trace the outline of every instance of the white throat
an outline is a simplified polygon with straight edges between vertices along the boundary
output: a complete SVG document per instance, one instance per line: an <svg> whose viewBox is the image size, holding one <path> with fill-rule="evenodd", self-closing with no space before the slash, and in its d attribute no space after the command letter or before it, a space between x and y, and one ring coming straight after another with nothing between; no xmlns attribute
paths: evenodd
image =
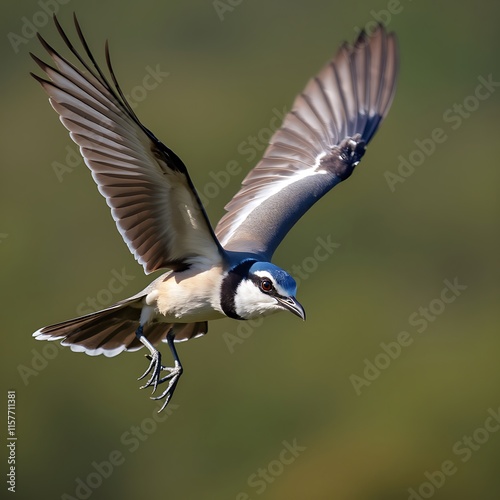
<svg viewBox="0 0 500 500"><path fill-rule="evenodd" d="M236 290L234 301L235 301L235 310L238 316L245 319L253 319L261 316L275 313L283 309L273 297L265 294L260 291L251 280L242 280Z"/></svg>

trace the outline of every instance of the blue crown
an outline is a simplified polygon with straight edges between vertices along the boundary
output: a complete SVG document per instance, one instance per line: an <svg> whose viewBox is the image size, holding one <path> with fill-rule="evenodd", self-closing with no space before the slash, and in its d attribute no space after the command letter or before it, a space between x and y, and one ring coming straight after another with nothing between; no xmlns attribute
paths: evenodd
<svg viewBox="0 0 500 500"><path fill-rule="evenodd" d="M253 274L259 271L266 271L272 276L275 281L288 295L292 296L296 296L297 286L295 280L285 271L271 263L267 262L256 262L250 267L249 272Z"/></svg>

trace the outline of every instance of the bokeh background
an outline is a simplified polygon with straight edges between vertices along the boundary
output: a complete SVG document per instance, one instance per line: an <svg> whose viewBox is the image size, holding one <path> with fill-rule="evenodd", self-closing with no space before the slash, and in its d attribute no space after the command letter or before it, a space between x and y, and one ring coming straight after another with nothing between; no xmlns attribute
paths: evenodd
<svg viewBox="0 0 500 500"><path fill-rule="evenodd" d="M0 20L2 156L0 246L2 290L2 435L6 436L6 390L17 391L17 499L58 498L287 499L389 500L410 498L499 499L500 427L500 379L498 315L498 124L500 108L499 9L497 2L367 1L167 1L28 0L2 3ZM303 275L298 296L309 314L306 323L284 313L252 325L225 320L212 323L208 336L178 347L185 370L166 421L154 420L156 405L135 379L147 365L141 353L93 358L32 339L31 333L42 326L75 316L93 300L102 306L136 293L150 281L128 252L85 166L74 157L75 147L29 72L37 69L27 52L43 54L29 23L37 23L44 36L58 48L62 46L43 9L57 8L61 22L72 33L72 13L76 10L95 54L102 60L104 40L109 37L116 74L143 122L184 159L200 192L208 196L208 214L215 223L246 172L257 162L276 115L287 109L308 79L332 56L343 39L352 41L363 26L370 28L378 17L399 35L402 69L394 105L354 176L315 206L291 232L273 260L287 270L299 265ZM320 237L338 245L325 260L313 259ZM142 81L151 67L161 71L156 87L145 92ZM445 280L460 285L451 303L441 301ZM400 156L420 164L398 173ZM403 331L412 343L399 349L392 344ZM239 165L237 174L220 175L230 161ZM493 83L479 90L483 100L473 98L482 78ZM441 142L425 142L437 128L442 130ZM7 473L7 448L3 446L1 471ZM393 347L393 360L384 355L383 345ZM416 141L424 141L428 152L419 154ZM122 285L110 281L119 273Z"/></svg>

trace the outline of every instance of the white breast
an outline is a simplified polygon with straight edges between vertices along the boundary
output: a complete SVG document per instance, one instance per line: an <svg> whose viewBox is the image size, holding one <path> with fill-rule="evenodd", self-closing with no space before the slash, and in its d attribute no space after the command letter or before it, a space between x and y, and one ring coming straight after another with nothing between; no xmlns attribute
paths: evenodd
<svg viewBox="0 0 500 500"><path fill-rule="evenodd" d="M163 280L157 280L153 289L146 297L147 304L154 306L157 312L157 319L169 322L195 322L212 320L221 318L225 316L220 308L220 289L222 278L222 267L213 267L209 269L198 269L194 266L186 271L168 274Z"/></svg>

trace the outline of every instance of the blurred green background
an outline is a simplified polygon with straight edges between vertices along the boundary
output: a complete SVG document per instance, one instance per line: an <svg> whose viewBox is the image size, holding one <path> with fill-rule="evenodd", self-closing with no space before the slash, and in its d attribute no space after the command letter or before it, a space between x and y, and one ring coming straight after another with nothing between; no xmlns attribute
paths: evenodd
<svg viewBox="0 0 500 500"><path fill-rule="evenodd" d="M390 500L412 498L461 499L499 499L500 425L500 377L498 325L498 124L500 108L499 7L496 2L366 1L361 2L303 1L81 1L25 1L1 5L2 162L0 244L2 290L2 435L6 435L6 390L17 392L17 499L58 498L291 499ZM156 405L135 379L147 365L141 353L94 358L32 339L33 330L77 315L91 298L102 305L134 294L150 281L127 251L85 166L73 158L74 145L29 72L38 70L27 52L44 55L28 24L35 22L48 41L61 48L56 31L43 10L58 7L61 22L72 33L72 11L77 12L93 51L102 60L104 40L109 37L115 70L125 92L134 97L138 117L184 159L199 190L210 198L207 209L214 224L261 152L245 150L252 135L262 149L273 117L285 107L346 39L352 41L362 27L379 18L399 35L402 69L394 105L354 176L315 206L291 232L273 260L287 270L300 265L303 276L298 296L308 312L307 323L283 313L254 326L226 320L211 323L209 336L178 346L185 370L166 421L153 421ZM211 192L209 182L233 160L242 168L229 184ZM320 237L340 245L321 263L312 259ZM390 187L387 179L397 175L400 157L421 163ZM164 72L156 88L146 92L140 86L150 67ZM452 303L440 299L446 280L460 284ZM108 291L115 272L127 275L118 294ZM480 89L483 101L473 97L482 78L493 83ZM394 346L400 332L407 332L407 347ZM436 129L442 129L441 143L426 141ZM0 461L6 474L8 449L4 446ZM416 141L423 141L428 153L419 153ZM69 167L57 178L56 163Z"/></svg>

